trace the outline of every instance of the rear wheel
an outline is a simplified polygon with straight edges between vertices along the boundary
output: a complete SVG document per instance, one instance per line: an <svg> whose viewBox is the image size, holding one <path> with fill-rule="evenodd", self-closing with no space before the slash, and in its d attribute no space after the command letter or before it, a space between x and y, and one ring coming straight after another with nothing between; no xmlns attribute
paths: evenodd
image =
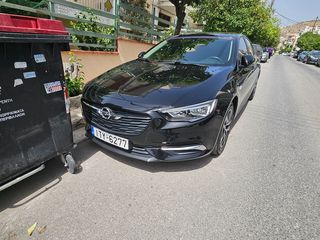
<svg viewBox="0 0 320 240"><path fill-rule="evenodd" d="M231 103L228 108L223 121L222 124L219 135L213 150L212 153L213 156L219 156L223 152L226 145L231 128L232 123L234 118L234 108L232 103Z"/></svg>

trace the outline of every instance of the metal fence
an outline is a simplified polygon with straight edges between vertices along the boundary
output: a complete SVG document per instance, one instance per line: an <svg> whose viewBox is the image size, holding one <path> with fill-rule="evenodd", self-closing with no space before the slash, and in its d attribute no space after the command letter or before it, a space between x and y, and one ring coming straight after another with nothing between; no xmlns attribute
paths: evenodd
<svg viewBox="0 0 320 240"><path fill-rule="evenodd" d="M39 3L25 5L20 5L10 2L10 0L0 0L0 12L7 12L8 9L18 11L24 14L32 15L62 20L65 24L72 37L72 45L81 49L90 50L113 51L117 50L117 40L118 36L123 36L127 38L150 42L158 41L164 34L167 29L159 26L158 23L161 22L169 26L175 27L174 24L149 13L146 9L124 3L120 0L116 0L116 4L113 13L109 13L105 11L99 10L92 6L92 8L72 2L63 0L44 0Z"/></svg>

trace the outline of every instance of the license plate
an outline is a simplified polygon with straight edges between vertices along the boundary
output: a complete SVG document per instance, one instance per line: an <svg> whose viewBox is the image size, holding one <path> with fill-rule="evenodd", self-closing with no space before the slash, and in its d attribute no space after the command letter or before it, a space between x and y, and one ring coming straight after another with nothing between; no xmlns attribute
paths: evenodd
<svg viewBox="0 0 320 240"><path fill-rule="evenodd" d="M91 127L91 129L92 135L101 140L105 142L124 149L129 150L129 140L112 134L106 132L99 129L95 127Z"/></svg>

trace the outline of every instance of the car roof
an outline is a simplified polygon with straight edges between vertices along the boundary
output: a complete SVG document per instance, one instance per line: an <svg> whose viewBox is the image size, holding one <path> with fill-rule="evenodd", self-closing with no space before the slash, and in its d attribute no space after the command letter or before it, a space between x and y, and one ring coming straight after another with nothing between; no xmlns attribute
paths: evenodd
<svg viewBox="0 0 320 240"><path fill-rule="evenodd" d="M214 37L229 38L233 38L237 39L245 35L240 34L230 33L212 33L207 32L203 33L199 33L187 34L182 34L171 37L171 39L181 38L186 37Z"/></svg>

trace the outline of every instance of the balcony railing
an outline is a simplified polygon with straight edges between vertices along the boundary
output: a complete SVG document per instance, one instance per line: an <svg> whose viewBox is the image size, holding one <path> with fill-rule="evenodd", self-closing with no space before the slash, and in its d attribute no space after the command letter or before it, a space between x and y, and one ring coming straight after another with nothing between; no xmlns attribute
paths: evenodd
<svg viewBox="0 0 320 240"><path fill-rule="evenodd" d="M93 9L97 10L106 11L105 5L106 1L107 0L67 0L67 1L79 4L80 5ZM114 1L110 1L111 3ZM114 5L113 3L112 5Z"/></svg>
<svg viewBox="0 0 320 240"><path fill-rule="evenodd" d="M161 27L157 24L161 22L169 26L175 27L175 24L150 14L147 10L136 6L127 4L119 0L114 0L113 9L109 12L104 11L106 0L77 0L76 4L74 0L44 0L40 3L31 6L27 6L11 3L10 0L0 0L0 12L6 12L7 9L19 11L19 13L44 17L62 20L66 24L67 28L73 39L72 45L79 48L92 50L113 51L117 50L117 37L122 36L133 39L137 39L148 42L156 42L164 36L164 31L168 28ZM104 29L98 33L95 29L91 31L74 27L70 22L77 23L86 23L92 24L92 20L84 18L78 18L82 13L88 11L88 7L95 17L94 22L98 29Z"/></svg>

